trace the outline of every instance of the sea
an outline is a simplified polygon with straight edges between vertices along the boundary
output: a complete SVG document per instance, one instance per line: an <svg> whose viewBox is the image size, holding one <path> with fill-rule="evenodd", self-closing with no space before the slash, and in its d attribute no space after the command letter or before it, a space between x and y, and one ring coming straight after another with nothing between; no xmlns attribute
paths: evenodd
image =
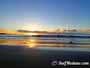
<svg viewBox="0 0 90 68"><path fill-rule="evenodd" d="M54 67L59 66L57 67L65 66L63 67L68 66L74 66L72 65L61 65L57 63L62 62L74 62L74 63L76 62L85 63L85 62L89 64L84 66L89 66L90 58L90 34L82 33L61 33L55 34L55 33L53 34L40 34L42 35L38 34L34 35L29 34L25 35L14 35L8 34L0 35L0 66L14 67L19 68L17 67L21 68L25 67L25 68L29 66L30 67L36 67L34 66L41 67ZM82 67L85 65L75 65L78 66L82 66ZM52 64L53 62L57 62L56 64ZM12 65L14 66L11 66Z"/></svg>

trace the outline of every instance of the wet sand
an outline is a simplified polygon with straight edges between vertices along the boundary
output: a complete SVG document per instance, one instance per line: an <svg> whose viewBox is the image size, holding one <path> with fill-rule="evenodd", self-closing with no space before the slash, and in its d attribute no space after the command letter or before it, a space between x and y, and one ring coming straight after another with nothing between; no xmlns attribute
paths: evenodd
<svg viewBox="0 0 90 68"><path fill-rule="evenodd" d="M0 66L6 67L4 66L11 67L21 68L25 67L25 68L33 66L34 67L46 67L50 66L48 67L53 67L51 64L51 62L55 60L64 61L74 61L78 62L76 61L82 62L86 62L90 61L90 51L79 51L79 49L77 50L72 50L74 49L71 50L55 48L57 49L48 48L44 49L46 48L29 48L22 46L14 46L0 45Z"/></svg>

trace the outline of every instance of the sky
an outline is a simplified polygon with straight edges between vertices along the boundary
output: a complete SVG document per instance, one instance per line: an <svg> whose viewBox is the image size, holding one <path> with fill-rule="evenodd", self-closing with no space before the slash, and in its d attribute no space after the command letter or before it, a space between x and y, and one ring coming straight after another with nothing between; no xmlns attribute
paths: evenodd
<svg viewBox="0 0 90 68"><path fill-rule="evenodd" d="M11 29L11 30L26 29L28 30L32 28L30 27L37 29L47 29L45 28L56 29L58 28L63 29L86 29L90 27L90 0L0 0L0 28Z"/></svg>

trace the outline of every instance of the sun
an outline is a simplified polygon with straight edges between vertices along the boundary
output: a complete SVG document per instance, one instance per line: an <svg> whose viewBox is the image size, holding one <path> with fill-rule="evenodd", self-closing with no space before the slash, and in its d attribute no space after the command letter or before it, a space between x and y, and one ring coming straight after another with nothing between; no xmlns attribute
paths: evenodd
<svg viewBox="0 0 90 68"><path fill-rule="evenodd" d="M36 23L31 23L33 24L23 26L22 29L28 30L31 31L42 31L46 29L40 24Z"/></svg>

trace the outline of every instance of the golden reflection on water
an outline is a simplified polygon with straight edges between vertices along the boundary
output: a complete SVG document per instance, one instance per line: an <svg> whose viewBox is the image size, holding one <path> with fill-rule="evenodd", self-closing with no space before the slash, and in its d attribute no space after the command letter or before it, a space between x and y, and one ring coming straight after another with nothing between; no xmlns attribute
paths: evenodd
<svg viewBox="0 0 90 68"><path fill-rule="evenodd" d="M23 40L0 40L0 44L3 45L1 44L8 45L18 45L16 46L21 45L22 46L23 45L27 47L33 48L36 47L63 47L65 45L63 44L58 44L46 43L39 43L41 42L45 42L43 41L39 41L35 38L31 38L33 39Z"/></svg>
<svg viewBox="0 0 90 68"><path fill-rule="evenodd" d="M32 39L22 40L0 40L0 45L12 45L13 47L13 45L17 46L22 45L20 46L25 46L29 48L42 47L75 47L86 48L90 48L90 45L78 45L74 44L76 45L72 44L59 44L45 43L39 43L42 42L46 42L44 41L38 41L38 39L34 38L30 38Z"/></svg>
<svg viewBox="0 0 90 68"><path fill-rule="evenodd" d="M35 43L31 43L26 45L31 48L35 48L37 44Z"/></svg>
<svg viewBox="0 0 90 68"><path fill-rule="evenodd" d="M31 48L36 47L37 43L35 42L38 40L34 39L30 39L27 41L27 45L25 45Z"/></svg>
<svg viewBox="0 0 90 68"><path fill-rule="evenodd" d="M3 45L23 45L27 43L26 40L0 40L0 44Z"/></svg>

